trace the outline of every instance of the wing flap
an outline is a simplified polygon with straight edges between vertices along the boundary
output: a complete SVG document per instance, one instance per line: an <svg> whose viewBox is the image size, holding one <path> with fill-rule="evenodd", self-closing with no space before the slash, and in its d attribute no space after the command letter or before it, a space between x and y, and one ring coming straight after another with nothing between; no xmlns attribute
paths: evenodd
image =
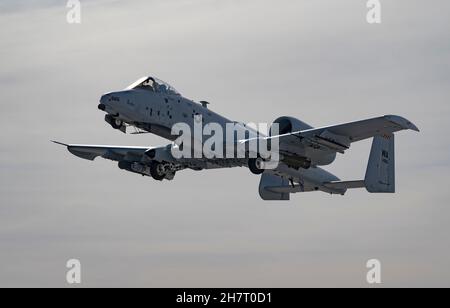
<svg viewBox="0 0 450 308"><path fill-rule="evenodd" d="M345 144L342 143L333 138L328 137L328 135L331 135L336 136L338 135L331 134L326 130L319 135L315 135L314 138L313 142L317 143L318 145L322 147L326 147L328 149L333 150L340 153L344 153L345 150L349 149L350 143L351 142L345 142ZM343 137L339 139L343 139L346 137Z"/></svg>

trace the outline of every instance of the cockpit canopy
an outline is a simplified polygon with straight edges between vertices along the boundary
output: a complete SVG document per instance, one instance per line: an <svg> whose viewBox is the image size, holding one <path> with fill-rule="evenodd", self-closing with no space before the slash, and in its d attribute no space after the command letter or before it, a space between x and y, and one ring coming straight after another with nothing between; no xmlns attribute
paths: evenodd
<svg viewBox="0 0 450 308"><path fill-rule="evenodd" d="M180 95L180 93L174 88L167 83L157 78L153 77L142 77L128 87L127 86L127 90L136 89L141 89L150 91L158 93L163 93L175 95Z"/></svg>

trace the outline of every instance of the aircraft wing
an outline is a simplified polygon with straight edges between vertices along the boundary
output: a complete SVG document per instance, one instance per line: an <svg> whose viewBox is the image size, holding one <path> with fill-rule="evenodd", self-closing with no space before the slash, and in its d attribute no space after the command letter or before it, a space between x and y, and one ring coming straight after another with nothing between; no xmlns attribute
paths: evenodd
<svg viewBox="0 0 450 308"><path fill-rule="evenodd" d="M278 138L280 143L280 149L285 145L292 147L300 147L305 148L310 147L314 149L342 153L349 148L351 143L370 138L379 135L390 134L401 130L410 129L416 131L420 130L408 120L402 117L393 115L387 115L380 117L341 124L298 131L280 135L266 137L266 139L271 139ZM252 139L240 141L246 142Z"/></svg>
<svg viewBox="0 0 450 308"><path fill-rule="evenodd" d="M124 160L131 161L140 161L146 151L153 148L147 147L116 146L96 145L67 144L61 142L53 141L55 143L61 145L66 146L69 152L78 157L89 160L93 160L97 157L100 157L116 161L120 161Z"/></svg>
<svg viewBox="0 0 450 308"><path fill-rule="evenodd" d="M177 171L183 170L187 168L194 170L213 169L222 168L241 167L246 165L246 160L230 159L214 160L191 158L184 158L178 159L172 156L171 151L172 144L159 147L112 146L102 145L66 144L61 142L53 141L55 143L67 147L68 151L74 155L83 159L90 160L94 160L99 157L119 162L119 168L145 175L151 175L149 168L156 163L160 163L166 167L167 174L173 174Z"/></svg>
<svg viewBox="0 0 450 308"><path fill-rule="evenodd" d="M171 145L162 147L143 147L121 146L91 145L73 144L69 144L53 141L54 143L65 146L72 154L83 159L91 160L100 157L118 162L118 168L141 175L148 176L160 181L164 179L171 180L174 178L176 172L186 169L188 166L177 162L166 154L170 151Z"/></svg>

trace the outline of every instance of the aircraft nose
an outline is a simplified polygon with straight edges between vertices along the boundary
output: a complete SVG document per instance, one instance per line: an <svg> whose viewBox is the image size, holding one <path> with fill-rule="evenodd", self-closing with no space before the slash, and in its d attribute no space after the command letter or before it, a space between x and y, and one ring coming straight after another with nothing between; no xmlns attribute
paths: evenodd
<svg viewBox="0 0 450 308"><path fill-rule="evenodd" d="M108 99L108 95L106 94L102 96L101 96L100 100L100 104L98 105L98 109L104 111L105 111L106 107L106 103Z"/></svg>

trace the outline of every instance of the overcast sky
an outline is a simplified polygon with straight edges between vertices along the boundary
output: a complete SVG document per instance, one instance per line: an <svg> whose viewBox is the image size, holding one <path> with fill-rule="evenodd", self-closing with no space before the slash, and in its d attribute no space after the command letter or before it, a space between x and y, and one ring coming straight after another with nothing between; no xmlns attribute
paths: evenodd
<svg viewBox="0 0 450 308"><path fill-rule="evenodd" d="M450 286L450 209L449 205L450 143L450 39L449 0L382 0L382 25L369 25L366 21L366 0L284 0L280 1L246 0L82 1L82 24L73 26L66 22L66 1L31 1L3 0L0 4L0 192L0 286L65 286L66 260L73 258L81 259L83 286L231 287L367 286L365 262L375 257L381 261L383 286ZM76 158L49 139L72 143L135 145L164 145L167 141L153 135L124 135L103 122L104 114L97 109L99 97L105 92L122 89L143 75L154 75L170 83L189 99L210 101L212 109L234 120L249 122L270 122L282 114L297 117L316 127L386 114L399 114L414 122L422 132L400 132L396 139L396 161L397 193L393 195L368 194L365 190L350 191L345 197L314 193L294 194L289 202L263 202L258 195L259 178L244 168L200 172L182 171L171 181L159 182L120 170L114 162L102 160L91 162ZM371 141L353 144L351 150L327 168L346 181L364 177Z"/></svg>

